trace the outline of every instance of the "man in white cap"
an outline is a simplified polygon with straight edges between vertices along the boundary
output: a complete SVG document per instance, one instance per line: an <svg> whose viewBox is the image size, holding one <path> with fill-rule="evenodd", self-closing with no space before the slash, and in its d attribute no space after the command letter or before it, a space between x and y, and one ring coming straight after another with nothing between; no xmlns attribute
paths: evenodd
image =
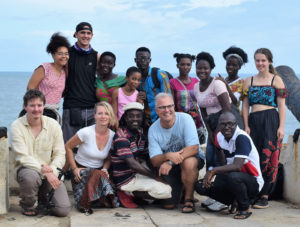
<svg viewBox="0 0 300 227"><path fill-rule="evenodd" d="M112 159L113 180L119 190L118 191L118 196L122 205L127 208L136 208L137 204L133 201L134 197L144 199L165 199L171 197L171 187L167 184L159 177L150 170L146 163L150 163L148 151L147 147L145 145L146 139L143 133L142 125L144 120L143 113L144 106L139 103L133 102L127 104L124 108L124 113L119 123L119 128L116 133L113 140L111 157Z"/></svg>

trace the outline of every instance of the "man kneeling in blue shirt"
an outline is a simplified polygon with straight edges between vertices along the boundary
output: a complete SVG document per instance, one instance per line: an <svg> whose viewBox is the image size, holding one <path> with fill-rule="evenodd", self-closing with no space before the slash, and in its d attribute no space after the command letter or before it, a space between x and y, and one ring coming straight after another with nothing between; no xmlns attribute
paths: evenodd
<svg viewBox="0 0 300 227"><path fill-rule="evenodd" d="M159 117L157 121L151 125L148 136L149 142L149 152L151 160L153 166L158 168L159 174L172 188L172 198L161 201L163 202L165 208L172 209L179 203L183 189L185 190L184 199L184 206L182 210L183 213L190 213L195 211L193 192L194 194L194 185L198 177L198 172L204 165L204 156L200 148L196 127L192 118L189 114L183 113L175 112L173 99L171 95L166 93L159 93L155 98L155 109ZM202 157L199 156L199 152Z"/></svg>

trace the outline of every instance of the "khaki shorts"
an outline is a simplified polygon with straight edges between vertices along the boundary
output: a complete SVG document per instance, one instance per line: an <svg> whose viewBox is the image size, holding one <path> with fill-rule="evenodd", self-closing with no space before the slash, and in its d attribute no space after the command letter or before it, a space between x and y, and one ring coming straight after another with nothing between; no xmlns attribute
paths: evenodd
<svg viewBox="0 0 300 227"><path fill-rule="evenodd" d="M170 186L166 184L160 182L146 176L140 174L136 174L132 180L125 185L121 186L120 190L127 192L141 191L148 192L149 195L154 198L159 199L165 199L170 198L172 197L171 192L172 190Z"/></svg>

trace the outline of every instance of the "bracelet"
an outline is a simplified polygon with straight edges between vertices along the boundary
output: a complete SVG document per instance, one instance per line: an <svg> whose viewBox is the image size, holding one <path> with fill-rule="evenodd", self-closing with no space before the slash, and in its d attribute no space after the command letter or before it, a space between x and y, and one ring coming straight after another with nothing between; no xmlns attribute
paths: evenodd
<svg viewBox="0 0 300 227"><path fill-rule="evenodd" d="M109 171L105 168L100 169L103 170L107 172Z"/></svg>

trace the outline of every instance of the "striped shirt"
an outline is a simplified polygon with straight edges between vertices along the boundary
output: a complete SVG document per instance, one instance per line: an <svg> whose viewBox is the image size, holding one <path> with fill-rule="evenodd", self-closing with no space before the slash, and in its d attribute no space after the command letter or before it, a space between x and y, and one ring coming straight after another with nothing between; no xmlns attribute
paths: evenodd
<svg viewBox="0 0 300 227"><path fill-rule="evenodd" d="M113 181L118 188L130 182L135 175L134 171L130 169L125 160L132 157L136 159L139 158L143 158L144 156L149 157L148 150L145 146L145 137L141 131L140 131L137 139L128 129L124 128L119 128L114 136L112 146L111 161L113 173Z"/></svg>

